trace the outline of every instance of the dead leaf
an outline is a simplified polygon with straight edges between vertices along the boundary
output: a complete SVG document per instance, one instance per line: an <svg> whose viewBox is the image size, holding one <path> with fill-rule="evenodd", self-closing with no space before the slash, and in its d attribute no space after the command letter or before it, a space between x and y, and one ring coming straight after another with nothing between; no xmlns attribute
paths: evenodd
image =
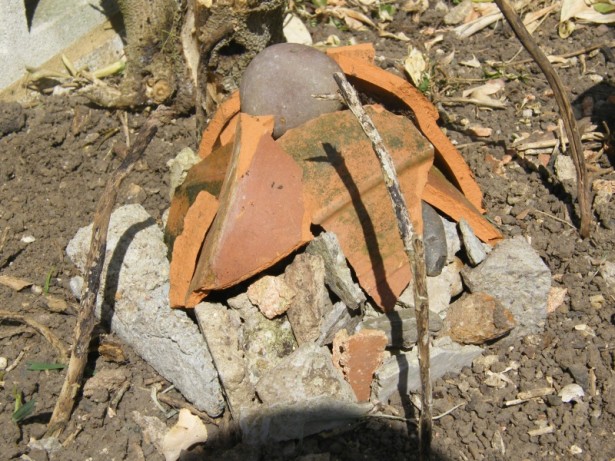
<svg viewBox="0 0 615 461"><path fill-rule="evenodd" d="M483 102L487 105L501 105L505 104L504 99L495 99L490 96L504 89L505 83L503 79L497 79L489 81L483 85L462 91L462 97L467 98L481 102Z"/></svg>
<svg viewBox="0 0 615 461"><path fill-rule="evenodd" d="M427 67L425 59L423 55L417 48L410 46L408 54L404 61L404 68L413 83L416 87L420 86L423 80L425 71Z"/></svg>
<svg viewBox="0 0 615 461"><path fill-rule="evenodd" d="M552 313L560 307L563 303L568 292L567 288L563 287L551 287L548 295L547 304L547 314Z"/></svg>
<svg viewBox="0 0 615 461"><path fill-rule="evenodd" d="M473 55L473 57L472 59L467 61L462 61L458 63L461 65L462 65L473 68L480 68L481 66L481 64L479 60Z"/></svg>
<svg viewBox="0 0 615 461"><path fill-rule="evenodd" d="M208 432L206 427L199 417L192 415L188 409L180 409L179 414L178 421L165 435L162 441L162 451L166 461L174 461L178 460L182 451L186 450L195 444L205 442L208 437Z"/></svg>
<svg viewBox="0 0 615 461"><path fill-rule="evenodd" d="M27 280L20 278L7 275L0 275L0 284L8 287L16 291L20 291L27 287L31 286L34 284Z"/></svg>
<svg viewBox="0 0 615 461"><path fill-rule="evenodd" d="M62 298L53 295L45 294L44 296L45 302L47 306L51 312L60 313L65 313L68 309L68 303Z"/></svg>
<svg viewBox="0 0 615 461"><path fill-rule="evenodd" d="M468 132L472 135L479 137L489 137L492 135L493 129L489 127L485 127L478 125L470 125L467 129Z"/></svg>

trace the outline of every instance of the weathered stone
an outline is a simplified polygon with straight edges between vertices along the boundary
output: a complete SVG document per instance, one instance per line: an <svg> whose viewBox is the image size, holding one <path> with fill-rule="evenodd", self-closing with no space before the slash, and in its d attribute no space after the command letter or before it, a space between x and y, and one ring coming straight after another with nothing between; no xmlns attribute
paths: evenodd
<svg viewBox="0 0 615 461"><path fill-rule="evenodd" d="M451 304L448 309L446 315L444 334L450 336L452 340L462 344L480 344L501 337L513 329L516 324L512 313L493 297L484 293L473 293L465 296Z"/></svg>
<svg viewBox="0 0 615 461"><path fill-rule="evenodd" d="M343 373L345 378L350 384L357 398L361 402L369 400L372 380L375 371L382 362L387 341L386 335L381 330L373 330L365 329L351 336L345 330L341 330L335 335L333 343L333 362Z"/></svg>
<svg viewBox="0 0 615 461"><path fill-rule="evenodd" d="M408 308L398 308L395 311L371 318L365 320L359 324L359 329L376 329L384 332L387 338L387 347L402 348L409 348L415 344L417 340L417 323L414 309ZM429 324L429 328L431 332L439 332L444 324L438 315L430 311Z"/></svg>
<svg viewBox="0 0 615 461"><path fill-rule="evenodd" d="M462 273L463 280L471 292L484 292L499 300L505 307L511 311L517 323L517 327L507 336L510 340L542 331L547 313L547 301L551 283L551 275L549 269L535 251L523 237L518 237L504 241L498 245L480 265L475 268L463 268Z"/></svg>
<svg viewBox="0 0 615 461"><path fill-rule="evenodd" d="M437 313L443 318L449 305L451 298L458 295L463 291L463 287L460 272L463 264L459 258L455 258L453 262L444 267L440 275L433 277L427 277L427 288L429 299L429 307L430 311ZM409 308L414 309L413 287L411 283L398 300L398 304Z"/></svg>
<svg viewBox="0 0 615 461"><path fill-rule="evenodd" d="M193 150L188 147L185 147L173 158L167 161L167 166L169 169L170 198L172 199L176 188L180 186L184 181L191 167L198 163L201 159Z"/></svg>
<svg viewBox="0 0 615 461"><path fill-rule="evenodd" d="M423 236L425 250L425 258L426 272L428 276L436 276L440 274L443 268L446 263L448 251L445 229L440 216L435 209L425 202L422 202Z"/></svg>
<svg viewBox="0 0 615 461"><path fill-rule="evenodd" d="M410 352L391 356L377 369L372 389L372 398L385 403L397 391L402 395L416 391L420 388L419 366L416 348ZM448 373L458 373L464 366L470 366L473 360L482 353L482 348L473 345L463 346L453 342L449 337L443 337L434 341L430 351L430 359L431 379L435 380Z"/></svg>
<svg viewBox="0 0 615 461"><path fill-rule="evenodd" d="M320 345L324 345L331 344L336 333L342 329L353 332L361 320L361 315L355 311L350 311L342 301L335 303L331 310L324 317L320 326L320 335L317 344Z"/></svg>
<svg viewBox="0 0 615 461"><path fill-rule="evenodd" d="M319 256L304 253L296 256L292 263L285 270L284 279L287 285L296 292L292 305L286 312L296 339L299 345L317 340L320 333L320 324L324 314L332 309L332 304L328 296L324 281L325 275L324 260Z"/></svg>
<svg viewBox="0 0 615 461"><path fill-rule="evenodd" d="M464 248L469 261L472 266L475 266L481 263L486 257L487 253L483 244L476 236L471 228L465 219L461 219L458 224Z"/></svg>
<svg viewBox="0 0 615 461"><path fill-rule="evenodd" d="M338 400L349 402L355 402L356 398L350 385L345 381L341 372L334 366L328 348L309 343L301 346L290 355L281 360L277 365L264 374L257 384L256 389L260 399L265 405L283 404L292 404L319 397L333 397Z"/></svg>
<svg viewBox="0 0 615 461"><path fill-rule="evenodd" d="M440 216L443 224L446 236L447 248L447 264L449 264L455 260L457 254L461 249L461 241L458 234L457 229L457 223Z"/></svg>
<svg viewBox="0 0 615 461"><path fill-rule="evenodd" d="M242 334L242 341L250 382L255 385L263 374L275 366L285 357L292 353L297 347L297 343L294 337L289 321L284 316L270 320L266 319L258 309L251 304L246 292L235 297L228 299L227 303L238 312L243 321Z"/></svg>
<svg viewBox="0 0 615 461"><path fill-rule="evenodd" d="M199 409L213 416L219 415L225 407L217 373L205 341L194 322L182 311L170 311L168 300L168 281L169 267L162 232L142 206L136 204L120 207L112 214L108 233L106 254L101 287L98 294L96 314L114 332L129 345L166 379L172 382L183 395ZM91 238L92 225L79 230L67 247L67 254L80 269L84 269Z"/></svg>
<svg viewBox="0 0 615 461"><path fill-rule="evenodd" d="M349 309L358 309L366 302L366 297L359 285L354 282L345 257L340 246L337 236L331 232L325 232L320 235L311 242L306 249L307 253L320 256L324 260L325 274L325 283L340 299Z"/></svg>
<svg viewBox="0 0 615 461"><path fill-rule="evenodd" d="M604 279L607 288L609 292L610 296L615 297L615 263L609 261L605 261L601 266L599 270L600 275Z"/></svg>
<svg viewBox="0 0 615 461"><path fill-rule="evenodd" d="M272 319L282 314L288 310L296 293L287 285L282 277L277 277L265 275L249 286L247 293L251 303L258 307L265 317Z"/></svg>
<svg viewBox="0 0 615 461"><path fill-rule="evenodd" d="M372 409L372 405L368 403L364 404L338 400L332 397L325 396L288 404L278 404L256 410L240 420L240 425L244 442L252 445L296 439L301 440L310 435L333 429L340 426L344 426L365 415Z"/></svg>
<svg viewBox="0 0 615 461"><path fill-rule="evenodd" d="M337 86L333 77L333 73L342 71L330 57L312 47L298 44L284 43L271 46L260 52L246 68L240 86L241 111L253 115L275 115L274 138L279 137L289 129L297 126L319 115L341 109L341 102L334 100L314 99L313 94L328 94L337 92Z"/></svg>
<svg viewBox="0 0 615 461"><path fill-rule="evenodd" d="M236 418L240 416L242 409L252 406L255 395L255 389L249 379L242 345L240 341L241 327L241 320L238 312L227 308L223 304L218 304L202 302L195 307L195 313L200 327L205 338L224 389L232 415Z"/></svg>

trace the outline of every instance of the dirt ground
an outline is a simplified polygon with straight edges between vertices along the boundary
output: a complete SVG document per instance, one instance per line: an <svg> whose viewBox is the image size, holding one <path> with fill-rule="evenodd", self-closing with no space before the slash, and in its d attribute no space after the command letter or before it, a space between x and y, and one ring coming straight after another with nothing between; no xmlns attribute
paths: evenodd
<svg viewBox="0 0 615 461"><path fill-rule="evenodd" d="M484 192L487 214L506 236L525 235L553 273L553 286L568 289L564 304L549 315L544 333L513 344L494 343L484 351L494 360L464 369L461 374L434 382L434 415L459 407L434 422L434 460L615 460L615 327L615 299L599 272L604 261L615 263L613 199L595 218L591 238L579 239L576 190L570 181L560 181L550 168L533 168L530 163L506 150L515 135L558 123L558 111L545 79L534 64L510 65L502 67L508 104L501 110L487 110L468 105L442 106L448 136L458 144ZM0 311L21 314L46 326L68 347L71 342L77 304L67 284L77 272L63 252L79 227L89 224L106 180L121 160L117 147L126 142L120 114L90 107L85 99L71 95L54 97L39 96L23 107L24 127L0 138L0 273L30 280L36 287L16 291L0 284ZM117 363L96 352L91 354L87 372L89 377L110 369L125 375L130 385L112 414L107 411L118 387L101 388L80 397L70 425L53 455L29 442L42 436L64 379L63 371L29 371L29 362L58 362L57 351L40 335L20 322L0 320L0 356L17 367L0 375L0 458L43 460L163 460L136 422L133 413L160 418L169 426L176 423L155 406L150 396L152 385L165 388L169 385L124 344L125 361ZM336 460L415 459L417 437L414 422L370 418L342 431L314 435L305 439L261 448L260 454L240 448L225 452L222 442L198 448L194 459L290 459ZM529 58L506 25L499 24L462 41L449 34L428 53L431 59L455 51L454 62L434 73L430 97L436 102L482 82L483 70L458 64L475 56L480 60L519 61ZM169 204L168 161L184 147L197 148L194 117L185 117L162 128L123 187L119 203L141 203L157 221ZM577 118L590 117L602 132L615 129L615 88L612 84L615 62L608 62L608 53L597 53L556 68L573 100ZM613 27L581 25L568 40L558 37L556 17L551 16L534 34L547 54L563 54L614 41ZM335 32L343 41L374 42L382 66L398 73L408 43L378 36L371 31L340 31L324 20L310 26L315 42ZM404 32L422 50L427 27L442 28L442 15L431 8L415 24L408 13L398 12L388 30ZM548 386L558 391L569 383L581 384L586 394L580 401L564 403L556 394L510 406L505 404L520 392ZM615 181L614 158L606 153L589 162L596 178ZM16 395L35 402L34 411L17 425L11 421ZM490 137L479 138L460 128L460 119L494 129ZM68 301L68 309L57 313L41 293L48 289L48 293ZM127 113L131 136L144 124L147 113ZM413 418L412 409L402 409L393 402L390 413ZM523 106L529 95L535 111L524 121ZM98 342L115 341L103 332ZM544 435L530 435L544 427ZM20 121L17 111L9 119Z"/></svg>

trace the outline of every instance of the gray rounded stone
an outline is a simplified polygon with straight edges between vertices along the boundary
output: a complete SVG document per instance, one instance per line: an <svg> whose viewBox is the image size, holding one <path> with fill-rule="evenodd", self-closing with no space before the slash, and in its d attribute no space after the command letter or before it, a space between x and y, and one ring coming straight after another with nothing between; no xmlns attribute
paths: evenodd
<svg viewBox="0 0 615 461"><path fill-rule="evenodd" d="M337 92L338 87L332 75L336 72L342 72L339 66L327 55L309 46L297 44L284 43L270 46L257 55L245 70L240 86L241 111L251 115L271 115L275 116L274 138L278 138L288 130L322 114L340 110L342 106L341 101L316 99L311 95L320 94L332 94Z"/></svg>

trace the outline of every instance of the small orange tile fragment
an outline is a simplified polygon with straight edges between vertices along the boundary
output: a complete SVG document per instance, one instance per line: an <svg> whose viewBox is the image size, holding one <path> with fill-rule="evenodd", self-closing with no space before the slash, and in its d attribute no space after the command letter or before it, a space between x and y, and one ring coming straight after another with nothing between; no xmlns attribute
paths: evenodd
<svg viewBox="0 0 615 461"><path fill-rule="evenodd" d="M212 289L221 289L234 285L267 268L313 238L309 228L309 214L304 205L301 178L301 169L295 162L272 138L273 118L269 116L255 117L241 113L239 121L234 151L230 161L228 175L220 193L220 207L202 248L196 270L189 289L194 295L192 299L201 299Z"/></svg>
<svg viewBox="0 0 615 461"><path fill-rule="evenodd" d="M342 55L351 58L361 60L367 63L372 64L375 58L375 49L371 43L360 44L347 46L334 47L326 49L326 54L335 60L337 56Z"/></svg>
<svg viewBox="0 0 615 461"><path fill-rule="evenodd" d="M434 164L462 191L467 198L480 212L484 212L482 205L482 193L474 178L473 174L460 153L437 125L438 113L436 109L421 92L402 78L363 60L338 52L331 55L351 81L359 90L376 97L380 97L392 102L401 102L414 112L417 126L422 133L434 146L436 153Z"/></svg>
<svg viewBox="0 0 615 461"><path fill-rule="evenodd" d="M175 240L170 268L170 278L174 282L170 284L169 297L171 308L183 307L186 303L186 294L193 275L200 246L197 242L202 242L216 214L218 207L218 200L206 191L201 191L192 205L188 210L184 218L183 231Z"/></svg>
<svg viewBox="0 0 615 461"><path fill-rule="evenodd" d="M433 167L429 173L427 183L423 192L422 199L454 220L458 222L462 218L466 220L478 238L487 243L493 245L503 238L502 234L487 220L482 215L464 195L448 181L440 171Z"/></svg>
<svg viewBox="0 0 615 461"><path fill-rule="evenodd" d="M340 369L353 389L359 402L369 401L373 375L382 362L387 341L386 335L382 330L364 329L350 337L346 330L342 329L335 336L333 342L333 361L335 366Z"/></svg>
<svg viewBox="0 0 615 461"><path fill-rule="evenodd" d="M229 98L219 105L215 113L203 133L198 153L201 158L205 158L217 147L224 144L223 139L221 139L221 135L230 122L240 110L240 103L239 92L237 91L231 94Z"/></svg>

